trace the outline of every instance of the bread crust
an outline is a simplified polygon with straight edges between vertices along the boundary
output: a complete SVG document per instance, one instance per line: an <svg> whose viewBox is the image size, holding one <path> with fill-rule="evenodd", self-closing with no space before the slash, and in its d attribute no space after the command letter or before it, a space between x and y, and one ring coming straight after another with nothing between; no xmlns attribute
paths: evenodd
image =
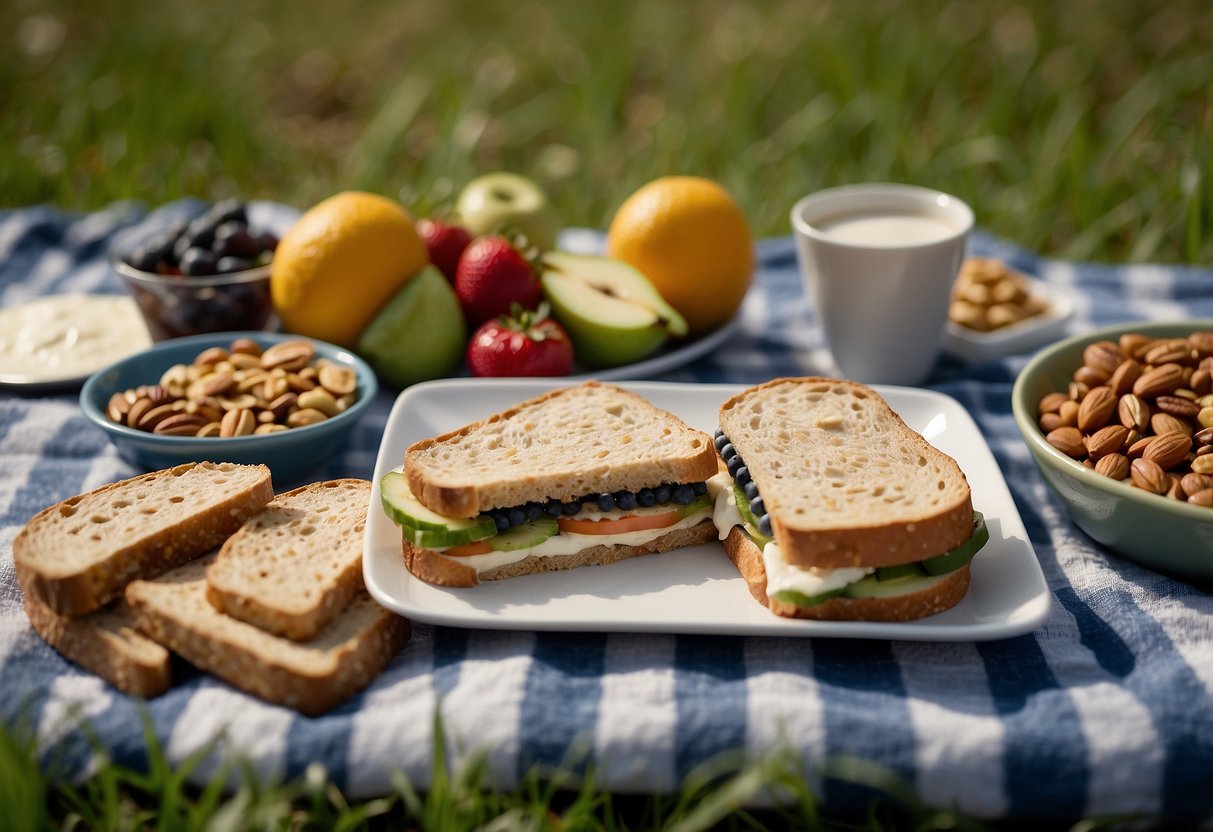
<svg viewBox="0 0 1213 832"><path fill-rule="evenodd" d="M125 586L134 580L154 577L178 566L219 545L240 527L246 519L260 511L273 497L270 469L263 465L241 467L259 469L260 476L251 487L243 489L190 518L135 541L114 540L112 549L102 561L66 571L52 569L39 560L45 545L70 546L66 537L51 532L65 512L74 513L76 506L85 501L91 502L142 481L154 489L158 478L213 463L188 463L174 468L149 473L107 485L48 507L29 520L13 540L13 556L17 579L25 594L35 596L53 610L64 615L80 615L97 609L121 595Z"/></svg>
<svg viewBox="0 0 1213 832"><path fill-rule="evenodd" d="M118 689L131 695L150 699L163 693L171 686L171 656L165 648L136 631L133 618L123 602L119 601L109 607L81 617L69 617L55 611L34 596L26 594L23 601L24 610L34 630L53 648L70 661L101 677Z"/></svg>
<svg viewBox="0 0 1213 832"><path fill-rule="evenodd" d="M822 568L887 566L918 561L960 546L972 534L973 508L967 478L953 459L937 449L906 424L872 388L853 382L820 377L774 379L733 396L720 407L720 423L744 460L751 441L743 426L730 423L729 412L743 400L789 384L824 383L865 391L873 402L882 408L900 436L898 440L918 446L923 452L941 460L964 485L963 497L931 514L887 521L876 520L861 526L850 525L836 528L798 525L789 517L775 510L770 511L772 529L788 562L795 565ZM774 502L758 480L764 472L751 470L769 510Z"/></svg>
<svg viewBox="0 0 1213 832"><path fill-rule="evenodd" d="M766 576L761 551L741 528L734 527L724 541L724 547L729 557L745 580L752 596L775 614L784 617L818 620L846 620L900 622L913 620L936 614L954 606L964 598L970 584L971 564L966 564L935 586L913 593L887 598L850 599L839 596L809 607L802 607L769 598L766 591Z"/></svg>
<svg viewBox="0 0 1213 832"><path fill-rule="evenodd" d="M601 545L590 547L572 555L548 557L534 556L490 570L478 575L474 568L459 563L432 550L419 548L402 538L402 549L406 566L413 575L426 582L443 586L463 588L475 586L483 581L503 579L542 572L565 570L583 566L604 565L643 555L668 552L679 548L707 543L715 539L718 534L710 519L689 528L674 531L637 546L613 545Z"/></svg>
<svg viewBox="0 0 1213 832"><path fill-rule="evenodd" d="M410 490L429 509L448 517L473 517L482 511L518 505L531 500L571 499L599 491L636 490L669 482L699 482L710 478L717 470L716 455L709 436L691 428L675 416L654 406L642 397L614 385L588 381L573 387L558 388L456 430L414 443L405 451L404 471ZM484 428L516 417L522 412L543 406L555 399L588 390L604 392L657 412L675 433L694 434L701 440L698 448L684 456L668 456L658 461L644 459L625 464L600 462L590 459L578 460L578 477L571 477L566 470L534 470L524 476L510 470L500 482L479 484L454 481L439 482L426 470L421 458L435 447L461 440ZM585 481L581 488L575 480L579 478Z"/></svg>

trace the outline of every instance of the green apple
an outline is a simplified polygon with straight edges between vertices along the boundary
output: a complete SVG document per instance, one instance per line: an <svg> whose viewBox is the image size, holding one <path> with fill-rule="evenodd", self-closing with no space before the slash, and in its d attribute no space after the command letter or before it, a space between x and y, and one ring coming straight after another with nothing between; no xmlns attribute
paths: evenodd
<svg viewBox="0 0 1213 832"><path fill-rule="evenodd" d="M687 333L686 320L665 301L645 275L627 263L608 257L551 252L543 256L541 280L542 288L555 316L564 326L572 339L577 359L590 366L604 368L635 362L649 356L670 336L680 337Z"/></svg>
<svg viewBox="0 0 1213 832"><path fill-rule="evenodd" d="M516 229L526 235L529 242L543 251L549 251L555 247L560 221L546 194L538 185L526 177L511 172L496 172L483 175L469 182L458 195L455 211L463 225L474 237Z"/></svg>
<svg viewBox="0 0 1213 832"><path fill-rule="evenodd" d="M394 294L362 333L356 348L385 382L394 387L402 388L414 383L451 374L462 360L467 338L466 326L458 300L450 284L436 267L428 264Z"/></svg>

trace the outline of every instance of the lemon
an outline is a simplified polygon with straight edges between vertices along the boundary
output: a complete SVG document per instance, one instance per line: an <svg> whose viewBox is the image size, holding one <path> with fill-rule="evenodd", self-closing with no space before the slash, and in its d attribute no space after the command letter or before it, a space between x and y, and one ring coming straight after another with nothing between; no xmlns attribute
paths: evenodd
<svg viewBox="0 0 1213 832"><path fill-rule="evenodd" d="M307 211L283 236L273 258L270 280L272 300L286 330L353 348L365 328L396 291L429 262L426 246L415 230L413 218L401 205L382 196L361 192L342 192L319 203Z"/></svg>
<svg viewBox="0 0 1213 832"><path fill-rule="evenodd" d="M671 176L657 179L638 189L621 205L613 219L608 234L608 254L634 266L650 279L665 300L686 318L691 335L702 334L727 322L738 310L750 283L754 264L753 241L747 221L733 197L718 183L699 177Z"/></svg>

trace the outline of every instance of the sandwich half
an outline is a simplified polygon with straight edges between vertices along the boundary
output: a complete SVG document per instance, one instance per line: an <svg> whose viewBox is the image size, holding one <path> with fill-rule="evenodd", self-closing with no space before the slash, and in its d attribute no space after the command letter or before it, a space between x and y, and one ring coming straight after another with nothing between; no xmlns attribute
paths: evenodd
<svg viewBox="0 0 1213 832"><path fill-rule="evenodd" d="M549 392L460 429L413 444L406 451L402 472L388 473L381 482L381 499L387 515L401 527L404 560L411 573L428 582L456 588L526 574L600 564L707 542L716 537L706 480L719 471L711 437L619 386L590 382Z"/></svg>
<svg viewBox="0 0 1213 832"><path fill-rule="evenodd" d="M980 514L974 513L968 481L956 462L907 426L874 390L856 383L825 378L777 379L737 394L722 405L714 445L726 469L708 482L715 501L713 517L719 536L754 597L777 615L810 619L904 621L935 614L956 605L968 591L971 559L989 538Z"/></svg>

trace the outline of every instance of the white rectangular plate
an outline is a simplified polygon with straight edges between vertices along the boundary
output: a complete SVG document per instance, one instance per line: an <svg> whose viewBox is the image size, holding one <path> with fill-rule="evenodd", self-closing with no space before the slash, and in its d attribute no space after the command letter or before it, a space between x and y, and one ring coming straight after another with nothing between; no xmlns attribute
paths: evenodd
<svg viewBox="0 0 1213 832"><path fill-rule="evenodd" d="M968 412L954 399L932 391L895 387L875 387L910 427L957 460L972 486L974 507L985 515L991 539L972 562L972 586L961 604L935 616L907 623L810 621L777 617L755 601L720 545L712 544L630 559L611 565L529 575L458 590L433 586L414 577L404 566L400 531L380 509L379 480L402 465L405 450L412 442L451 430L562 385L560 381L455 379L415 385L400 394L389 416L376 464L364 544L364 576L369 591L384 607L417 621L450 626L527 630L594 631L873 638L903 640L969 641L1007 638L1033 630L1046 619L1050 602L1047 584L998 465ZM622 384L703 431L714 433L720 404L745 386L631 382Z"/></svg>

